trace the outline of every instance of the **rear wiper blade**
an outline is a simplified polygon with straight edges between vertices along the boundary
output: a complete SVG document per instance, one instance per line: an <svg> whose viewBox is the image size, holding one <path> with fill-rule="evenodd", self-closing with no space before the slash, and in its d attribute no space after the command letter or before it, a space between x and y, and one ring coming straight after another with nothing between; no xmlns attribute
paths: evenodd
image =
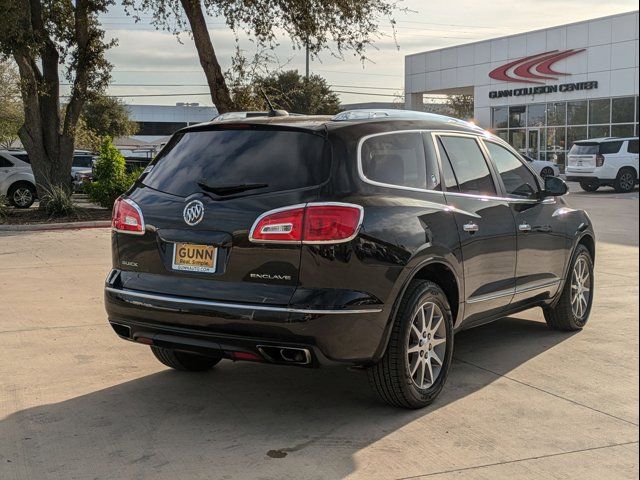
<svg viewBox="0 0 640 480"><path fill-rule="evenodd" d="M197 182L198 186L205 191L213 193L219 196L224 196L239 193L246 191L268 187L268 184L264 183L257 183L217 185L210 185L205 181L201 180Z"/></svg>

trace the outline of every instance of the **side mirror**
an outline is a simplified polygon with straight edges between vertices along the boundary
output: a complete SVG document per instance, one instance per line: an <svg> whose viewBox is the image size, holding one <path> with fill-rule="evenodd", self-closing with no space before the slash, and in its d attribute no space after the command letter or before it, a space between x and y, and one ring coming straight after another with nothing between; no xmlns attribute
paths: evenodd
<svg viewBox="0 0 640 480"><path fill-rule="evenodd" d="M568 187L564 180L558 177L550 176L545 178L544 183L544 189L542 193L544 197L553 197L565 195L568 191Z"/></svg>

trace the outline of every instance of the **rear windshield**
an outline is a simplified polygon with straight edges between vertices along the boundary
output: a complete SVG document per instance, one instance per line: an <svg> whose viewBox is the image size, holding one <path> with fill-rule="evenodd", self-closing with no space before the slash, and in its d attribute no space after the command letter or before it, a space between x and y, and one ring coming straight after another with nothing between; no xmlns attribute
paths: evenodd
<svg viewBox="0 0 640 480"><path fill-rule="evenodd" d="M93 161L91 156L89 155L76 155L73 159L73 166L76 167L84 167L91 168L93 165Z"/></svg>
<svg viewBox="0 0 640 480"><path fill-rule="evenodd" d="M305 132L274 130L215 130L187 132L175 135L153 162L154 167L142 182L146 185L163 192L184 196L203 190L199 182L212 187L227 187L237 185L262 185L245 193L254 194L313 186L323 183L328 177L330 169L330 149L326 140L320 136Z"/></svg>
<svg viewBox="0 0 640 480"><path fill-rule="evenodd" d="M613 142L604 142L600 143L596 142L586 143L577 143L573 145L569 153L572 155L589 155L618 153L622 145L623 141L615 141Z"/></svg>

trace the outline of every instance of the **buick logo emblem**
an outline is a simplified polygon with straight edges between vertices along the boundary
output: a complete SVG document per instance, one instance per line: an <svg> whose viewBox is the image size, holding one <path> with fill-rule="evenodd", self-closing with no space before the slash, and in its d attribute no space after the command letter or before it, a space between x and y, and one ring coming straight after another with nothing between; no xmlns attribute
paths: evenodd
<svg viewBox="0 0 640 480"><path fill-rule="evenodd" d="M204 206L202 202L198 200L193 200L186 205L183 211L183 218L186 224L192 226L196 225L201 222L204 216Z"/></svg>

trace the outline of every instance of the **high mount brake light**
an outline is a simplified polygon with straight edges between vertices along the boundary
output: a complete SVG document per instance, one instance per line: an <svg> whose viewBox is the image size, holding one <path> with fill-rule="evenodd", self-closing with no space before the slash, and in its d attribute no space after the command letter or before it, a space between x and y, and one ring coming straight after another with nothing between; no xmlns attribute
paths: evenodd
<svg viewBox="0 0 640 480"><path fill-rule="evenodd" d="M127 234L142 235L145 233L145 227L143 215L141 210L137 204L131 200L120 197L115 201L112 216L112 229L118 232Z"/></svg>
<svg viewBox="0 0 640 480"><path fill-rule="evenodd" d="M347 242L355 237L363 219L363 210L361 206L343 203L310 203L302 205L297 205L269 211L259 217L251 228L249 237L250 241L260 243L298 243L315 244Z"/></svg>

